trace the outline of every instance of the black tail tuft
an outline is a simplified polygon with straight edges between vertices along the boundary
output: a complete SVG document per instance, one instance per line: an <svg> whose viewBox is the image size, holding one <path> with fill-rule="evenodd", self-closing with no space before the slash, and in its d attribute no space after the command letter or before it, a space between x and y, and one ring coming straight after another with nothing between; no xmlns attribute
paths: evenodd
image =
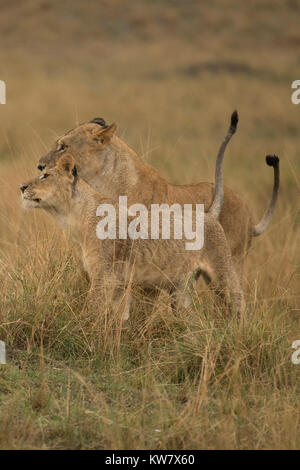
<svg viewBox="0 0 300 470"><path fill-rule="evenodd" d="M275 155L267 155L266 157L266 161L267 165L271 166L276 167L279 165L279 157Z"/></svg>
<svg viewBox="0 0 300 470"><path fill-rule="evenodd" d="M238 116L238 112L236 110L232 113L231 118L231 127L234 132L236 129L239 118Z"/></svg>

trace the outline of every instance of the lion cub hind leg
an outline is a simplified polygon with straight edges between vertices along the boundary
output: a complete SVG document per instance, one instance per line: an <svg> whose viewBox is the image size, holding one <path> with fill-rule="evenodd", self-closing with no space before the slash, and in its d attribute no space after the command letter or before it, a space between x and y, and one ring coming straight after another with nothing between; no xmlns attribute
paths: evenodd
<svg viewBox="0 0 300 470"><path fill-rule="evenodd" d="M120 309L122 313L122 323L124 323L128 320L130 316L130 312L131 300L132 299L130 286L124 286L116 289L114 293L112 305L114 309Z"/></svg>
<svg viewBox="0 0 300 470"><path fill-rule="evenodd" d="M235 269L232 258L231 253L224 231L219 223L207 217L205 227L205 243L203 256L208 266L208 272L212 280L212 285L211 285L224 301L230 312L239 315L243 313L245 306L243 292L240 281Z"/></svg>
<svg viewBox="0 0 300 470"><path fill-rule="evenodd" d="M194 282L194 276L192 272L187 277L177 282L171 290L170 292L171 296L171 305L173 310L180 309L185 309L191 306L193 302Z"/></svg>
<svg viewBox="0 0 300 470"><path fill-rule="evenodd" d="M131 300L131 292L130 287L123 282L121 282L112 275L99 279L92 279L91 285L86 302L88 310L91 309L99 312L100 315L104 315L109 310L112 314L121 315L123 323L124 322L129 319L129 315Z"/></svg>

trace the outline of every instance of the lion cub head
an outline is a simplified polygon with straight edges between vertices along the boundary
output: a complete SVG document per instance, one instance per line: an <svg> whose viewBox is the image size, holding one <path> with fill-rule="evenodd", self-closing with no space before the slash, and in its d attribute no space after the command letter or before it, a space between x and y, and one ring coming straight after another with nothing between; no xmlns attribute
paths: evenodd
<svg viewBox="0 0 300 470"><path fill-rule="evenodd" d="M23 184L20 188L22 195L23 206L27 209L36 208L41 208L47 210L55 210L59 211L68 209L69 203L75 187L76 181L78 177L74 159L71 154L65 154L60 157L54 167L48 170L44 170L41 175Z"/></svg>

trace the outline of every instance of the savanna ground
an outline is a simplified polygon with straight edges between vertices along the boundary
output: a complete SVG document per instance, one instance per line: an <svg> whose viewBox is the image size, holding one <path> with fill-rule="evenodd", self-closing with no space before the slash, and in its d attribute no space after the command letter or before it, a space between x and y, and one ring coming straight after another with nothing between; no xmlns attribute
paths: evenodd
<svg viewBox="0 0 300 470"><path fill-rule="evenodd" d="M0 366L0 449L142 449L249 449L300 448L300 366L291 364L292 342L300 338L299 253L299 183L300 107L291 103L291 81L300 78L300 1L255 0L251 2L191 1L51 1L34 0L23 2L1 1L1 77L7 84L7 105L0 105L0 296L0 337L7 345L7 365ZM170 311L167 297L162 296L156 303L147 305L137 292L131 319L125 330L109 322L104 326L96 314L87 318L81 312L88 285L82 274L71 242L45 213L22 211L18 186L37 172L36 163L55 138L78 123L99 116L118 123L118 134L146 160L157 167L171 182L182 183L212 180L217 150L227 128L229 116L235 107L240 111L239 128L227 152L224 165L225 183L244 194L258 222L269 200L273 178L272 170L265 165L264 155L275 152L281 159L281 185L278 206L268 231L253 242L245 272L245 290L248 317L243 323L224 317L202 285L194 310L186 315Z"/></svg>

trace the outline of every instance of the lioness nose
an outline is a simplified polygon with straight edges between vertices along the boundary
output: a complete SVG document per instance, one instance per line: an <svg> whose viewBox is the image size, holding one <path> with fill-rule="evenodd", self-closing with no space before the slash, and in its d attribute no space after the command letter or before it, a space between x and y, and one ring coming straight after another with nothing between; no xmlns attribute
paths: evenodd
<svg viewBox="0 0 300 470"><path fill-rule="evenodd" d="M20 189L22 192L23 194L24 192L28 187L28 185L22 185L20 188Z"/></svg>
<svg viewBox="0 0 300 470"><path fill-rule="evenodd" d="M39 164L37 168L41 171L43 171L46 165Z"/></svg>

